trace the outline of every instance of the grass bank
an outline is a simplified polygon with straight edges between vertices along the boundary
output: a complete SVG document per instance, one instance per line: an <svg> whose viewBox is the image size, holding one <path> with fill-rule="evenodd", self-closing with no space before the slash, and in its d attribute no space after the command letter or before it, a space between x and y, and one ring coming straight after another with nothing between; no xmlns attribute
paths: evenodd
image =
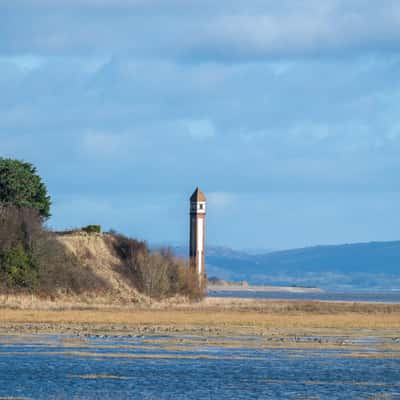
<svg viewBox="0 0 400 400"><path fill-rule="evenodd" d="M191 304L155 303L134 307L130 306L120 307L95 306L91 307L64 307L59 303L58 308L34 307L24 309L4 307L0 309L0 332L9 329L15 332L22 330L62 332L97 331L139 332L144 331L152 333L173 332L194 332L199 333L215 332L223 334L265 334L275 329L294 330L301 332L311 331L368 330L381 330L400 331L400 305L365 303L342 303L302 301L280 301L244 299L227 299L209 298L199 303Z"/></svg>

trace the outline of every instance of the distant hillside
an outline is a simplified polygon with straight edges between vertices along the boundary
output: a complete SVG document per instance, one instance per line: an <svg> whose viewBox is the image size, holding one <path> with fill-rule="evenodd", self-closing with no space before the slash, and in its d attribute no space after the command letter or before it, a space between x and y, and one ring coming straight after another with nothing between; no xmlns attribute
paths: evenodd
<svg viewBox="0 0 400 400"><path fill-rule="evenodd" d="M251 283L289 285L293 284L326 287L360 287L400 288L400 240L391 242L378 242L325 246L319 246L253 255L243 252L236 251L226 248L210 247L206 255L209 276L214 275L224 279L237 280L246 280ZM177 248L178 253L186 255L182 248Z"/></svg>

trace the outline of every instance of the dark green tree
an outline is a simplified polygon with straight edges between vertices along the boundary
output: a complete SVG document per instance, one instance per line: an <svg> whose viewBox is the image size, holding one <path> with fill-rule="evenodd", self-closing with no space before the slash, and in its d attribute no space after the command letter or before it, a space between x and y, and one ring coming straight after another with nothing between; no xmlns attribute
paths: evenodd
<svg viewBox="0 0 400 400"><path fill-rule="evenodd" d="M29 163L12 159L0 158L0 204L7 206L14 206L20 208L28 208L36 210L42 218L46 219L50 217L51 199L47 192L46 187L41 178L37 173L36 167Z"/></svg>

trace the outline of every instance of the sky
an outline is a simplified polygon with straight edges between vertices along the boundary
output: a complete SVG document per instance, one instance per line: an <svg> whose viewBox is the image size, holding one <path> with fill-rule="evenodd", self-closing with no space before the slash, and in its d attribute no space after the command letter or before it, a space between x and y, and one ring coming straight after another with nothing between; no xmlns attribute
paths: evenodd
<svg viewBox="0 0 400 400"><path fill-rule="evenodd" d="M242 249L282 249L312 245L400 239L400 1L394 0L132 0L17 0L0 2L0 156L21 159L35 163L53 199L51 229L68 229L95 222L152 243L176 244L187 243L189 198L196 186L200 186L208 198L207 243Z"/></svg>

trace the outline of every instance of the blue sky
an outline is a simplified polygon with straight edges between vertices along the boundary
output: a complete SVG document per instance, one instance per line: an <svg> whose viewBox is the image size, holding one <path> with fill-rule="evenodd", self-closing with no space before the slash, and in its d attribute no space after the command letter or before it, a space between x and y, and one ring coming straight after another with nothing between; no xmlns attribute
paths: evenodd
<svg viewBox="0 0 400 400"><path fill-rule="evenodd" d="M208 243L239 248L287 248L318 244L400 239L400 156L400 1L308 0L299 1L241 0L15 0L0 2L0 155L28 160L37 165L51 193L54 205L50 226L59 229L97 223L152 242L184 243L188 233L188 197L198 184L208 196Z"/></svg>

